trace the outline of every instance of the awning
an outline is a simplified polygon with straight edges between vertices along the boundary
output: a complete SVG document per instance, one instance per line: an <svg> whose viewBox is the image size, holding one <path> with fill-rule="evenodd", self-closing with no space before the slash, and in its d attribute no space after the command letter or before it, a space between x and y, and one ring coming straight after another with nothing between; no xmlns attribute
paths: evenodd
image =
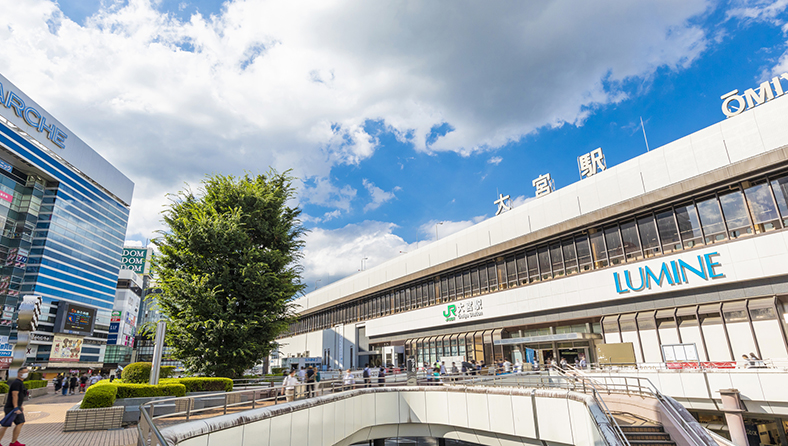
<svg viewBox="0 0 788 446"><path fill-rule="evenodd" d="M563 334L558 334L537 336L513 338L509 338L497 340L494 341L494 345L510 345L532 343L536 343L571 340L579 340L600 339L602 338L601 334L591 333L565 333Z"/></svg>
<svg viewBox="0 0 788 446"><path fill-rule="evenodd" d="M381 351L379 350L371 350L373 351L368 351L358 352L357 355L360 356L366 356L377 355L381 355Z"/></svg>

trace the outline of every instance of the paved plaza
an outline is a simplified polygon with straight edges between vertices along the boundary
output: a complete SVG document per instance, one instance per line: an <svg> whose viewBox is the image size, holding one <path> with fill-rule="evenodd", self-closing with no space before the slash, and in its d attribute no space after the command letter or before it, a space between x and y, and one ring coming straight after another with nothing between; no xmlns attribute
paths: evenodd
<svg viewBox="0 0 788 446"><path fill-rule="evenodd" d="M130 428L102 431L62 432L66 411L81 401L83 395L63 396L50 393L46 395L30 399L24 406L27 421L18 441L31 446L47 445L68 446L90 446L94 445L111 446L136 446L137 436L136 425ZM10 430L2 440L2 444L7 445L11 440Z"/></svg>

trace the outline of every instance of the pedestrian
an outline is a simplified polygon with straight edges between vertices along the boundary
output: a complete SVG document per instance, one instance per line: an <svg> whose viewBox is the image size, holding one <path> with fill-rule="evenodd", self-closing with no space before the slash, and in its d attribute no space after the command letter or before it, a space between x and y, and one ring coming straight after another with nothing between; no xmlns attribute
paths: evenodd
<svg viewBox="0 0 788 446"><path fill-rule="evenodd" d="M77 387L78 385L78 379L76 375L76 373L73 373L69 381L69 388L68 386L69 391L69 395L74 395Z"/></svg>
<svg viewBox="0 0 788 446"><path fill-rule="evenodd" d="M316 375L315 369L311 366L309 366L305 374L306 390L308 398L315 396L315 373Z"/></svg>
<svg viewBox="0 0 788 446"><path fill-rule="evenodd" d="M12 437L12 441L9 446L25 446L17 440L23 427L22 426L25 422L24 413L22 407L24 400L27 396L27 389L24 384L23 380L27 378L29 370L25 367L21 367L18 371L17 378L10 382L9 391L4 409L6 415L15 410L17 411L16 416L12 422L17 425L13 428ZM4 426L0 426L0 442L7 431L8 427Z"/></svg>
<svg viewBox="0 0 788 446"><path fill-rule="evenodd" d="M362 375L364 380L364 386L366 387L370 387L371 381L371 373L368 362L367 364L366 362Z"/></svg>
<svg viewBox="0 0 788 446"><path fill-rule="evenodd" d="M109 382L112 383L114 381L115 377L114 373L113 375L112 373L109 378Z"/></svg>
<svg viewBox="0 0 788 446"><path fill-rule="evenodd" d="M302 366L301 365L300 370L298 370L297 376L298 378L302 383L305 382L306 374L305 368Z"/></svg>
<svg viewBox="0 0 788 446"><path fill-rule="evenodd" d="M585 369L587 366L587 362L584 354L580 356L579 366L581 369Z"/></svg>
<svg viewBox="0 0 788 446"><path fill-rule="evenodd" d="M378 386L381 387L385 386L386 369L382 364L379 368L378 375Z"/></svg>
<svg viewBox="0 0 788 446"><path fill-rule="evenodd" d="M441 377L440 368L437 368L437 367L433 369L432 377L433 379L433 383L436 385L441 382Z"/></svg>
<svg viewBox="0 0 788 446"><path fill-rule="evenodd" d="M88 387L95 384L101 379L100 375L96 374L97 375L93 375L89 380L87 388Z"/></svg>
<svg viewBox="0 0 788 446"><path fill-rule="evenodd" d="M459 370L455 362L452 362L451 370L451 374L455 375L459 374Z"/></svg>
<svg viewBox="0 0 788 446"><path fill-rule="evenodd" d="M440 368L439 369L440 375L446 375L447 373L446 367L445 366L445 362L442 361L440 364Z"/></svg>
<svg viewBox="0 0 788 446"><path fill-rule="evenodd" d="M61 374L59 374L55 377L54 382L54 388L56 395L57 395L60 390L62 386L62 384L63 378Z"/></svg>
<svg viewBox="0 0 788 446"><path fill-rule="evenodd" d="M568 362L565 357L562 357L560 363L560 365L561 369L566 370L568 367Z"/></svg>
<svg viewBox="0 0 788 446"><path fill-rule="evenodd" d="M87 385L88 379L88 378L87 374L83 374L80 378L79 393L83 393L85 390Z"/></svg>
<svg viewBox="0 0 788 446"><path fill-rule="evenodd" d="M344 390L352 390L355 386L355 379L350 369L347 369L343 379Z"/></svg>
<svg viewBox="0 0 788 446"><path fill-rule="evenodd" d="M511 373L512 369L512 363L507 359L505 359L503 363L504 374L505 373Z"/></svg>
<svg viewBox="0 0 788 446"><path fill-rule="evenodd" d="M296 371L294 368L290 373L284 380L282 384L285 390L286 401L291 403L294 399L296 386L300 385L300 382L296 376Z"/></svg>

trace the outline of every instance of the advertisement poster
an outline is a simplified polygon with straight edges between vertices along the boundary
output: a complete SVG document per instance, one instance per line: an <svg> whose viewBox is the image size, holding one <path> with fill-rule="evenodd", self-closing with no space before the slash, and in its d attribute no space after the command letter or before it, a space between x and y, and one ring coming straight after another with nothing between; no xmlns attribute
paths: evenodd
<svg viewBox="0 0 788 446"><path fill-rule="evenodd" d="M117 310L113 310L111 314L111 318L110 322L120 322L122 313L122 311Z"/></svg>
<svg viewBox="0 0 788 446"><path fill-rule="evenodd" d="M81 352L83 341L82 337L70 335L56 334L54 337L49 362L78 362Z"/></svg>
<svg viewBox="0 0 788 446"><path fill-rule="evenodd" d="M124 248L122 254L120 269L131 270L138 274L142 274L146 275L149 274L149 261L150 250L143 248Z"/></svg>
<svg viewBox="0 0 788 446"><path fill-rule="evenodd" d="M14 345L9 344L9 336L0 336L0 357L9 357L13 356L13 349Z"/></svg>
<svg viewBox="0 0 788 446"><path fill-rule="evenodd" d="M89 333L92 329L93 321L95 317L95 309L69 304L65 317L64 330Z"/></svg>

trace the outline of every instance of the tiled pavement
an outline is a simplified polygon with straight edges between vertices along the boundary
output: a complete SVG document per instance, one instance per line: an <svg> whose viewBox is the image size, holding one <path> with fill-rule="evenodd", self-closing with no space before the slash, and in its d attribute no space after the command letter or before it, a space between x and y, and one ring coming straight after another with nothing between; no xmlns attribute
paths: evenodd
<svg viewBox="0 0 788 446"><path fill-rule="evenodd" d="M24 406L26 422L20 435L19 441L29 446L136 446L137 436L136 426L130 428L104 431L62 432L66 411L82 400L82 395L62 396L50 393L45 396L37 397L26 402ZM0 443L7 446L11 440L10 428Z"/></svg>

